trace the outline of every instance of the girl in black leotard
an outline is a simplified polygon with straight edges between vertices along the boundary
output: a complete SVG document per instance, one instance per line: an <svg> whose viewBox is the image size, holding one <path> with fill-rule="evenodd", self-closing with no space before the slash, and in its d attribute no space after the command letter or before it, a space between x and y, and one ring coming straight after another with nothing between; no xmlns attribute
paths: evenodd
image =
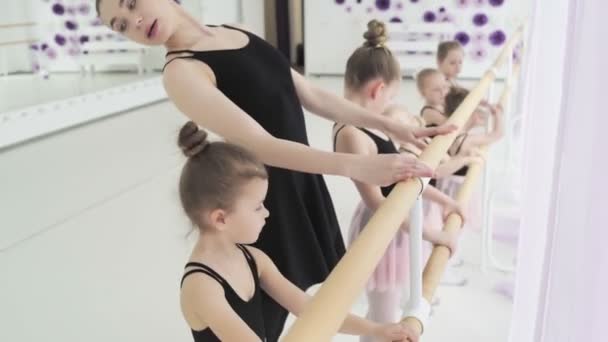
<svg viewBox="0 0 608 342"><path fill-rule="evenodd" d="M269 166L269 189L266 204L271 211L267 229L262 233L256 245L270 256L287 278L303 289L324 281L344 253L344 244L330 195L321 174L341 175L369 183L385 185L415 175L430 175L432 171L410 156L360 156L323 152L309 147L302 105L311 112L332 120L370 128L386 128L393 134L403 140L416 142L416 136L435 134L443 130L412 130L387 118L377 117L337 96L312 85L303 77L291 69L288 61L281 53L255 34L233 26L203 26L172 0L97 0L97 8L104 23L133 41L148 45L164 45L169 51L163 77L165 88L171 101L192 120L230 142L248 149ZM267 334L270 341L277 341L288 313L263 293L264 313Z"/></svg>
<svg viewBox="0 0 608 342"><path fill-rule="evenodd" d="M253 247L243 246L256 241L269 214L263 203L268 187L268 174L263 164L256 159L254 155L237 146L221 142L210 143L205 132L199 130L196 124L189 122L180 131L179 144L188 159L182 171L179 184L181 202L185 212L200 232L198 241L187 264L181 282L181 305L184 317L191 328L195 342L226 341L268 341L263 314L262 291L295 314L301 312L310 298L284 277L265 253ZM359 335L368 335L381 340L398 341L417 338L400 324L381 325L350 315L344 322L340 332Z"/></svg>
<svg viewBox="0 0 608 342"><path fill-rule="evenodd" d="M364 45L355 50L348 60L345 77L345 98L381 116L389 109L389 105L398 93L401 78L400 67L397 60L389 49L382 44L387 37L384 23L373 20L368 25L368 31L363 35L366 39ZM408 225L405 221L402 227L390 243L367 283L366 290L368 301L368 319L380 322L392 322L398 319L399 309L403 292L407 285L409 267L408 232ZM341 123L336 123L333 131L334 147L335 151L367 155L398 154L397 147L389 135L381 131L367 129ZM349 242L355 241L370 218L392 190L395 184L381 187L354 181L361 197L361 201L354 213L349 230ZM423 235L426 240L453 248L456 235L446 232L425 229ZM447 211L461 211L455 201L430 186L424 190L424 197L436 200L446 206ZM372 341L367 337L361 337L361 342Z"/></svg>

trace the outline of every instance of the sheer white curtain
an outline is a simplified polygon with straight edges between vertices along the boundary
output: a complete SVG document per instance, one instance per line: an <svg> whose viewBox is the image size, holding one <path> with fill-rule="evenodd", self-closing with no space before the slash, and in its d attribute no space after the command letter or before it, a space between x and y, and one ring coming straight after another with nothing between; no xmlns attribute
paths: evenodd
<svg viewBox="0 0 608 342"><path fill-rule="evenodd" d="M608 334L600 324L601 314L608 304L608 249L605 245L608 240L607 221L608 164L605 149L608 144L608 119L600 102L607 67L599 62L605 58L606 29L602 20L608 8L608 4L601 0L540 0L536 3L526 79L527 86L523 106L526 117L523 216L515 301L510 342L608 341Z"/></svg>

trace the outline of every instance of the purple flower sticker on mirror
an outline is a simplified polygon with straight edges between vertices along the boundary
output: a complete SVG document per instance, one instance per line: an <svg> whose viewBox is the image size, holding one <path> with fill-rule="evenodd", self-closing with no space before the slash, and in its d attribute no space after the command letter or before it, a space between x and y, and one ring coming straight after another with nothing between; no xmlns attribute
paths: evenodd
<svg viewBox="0 0 608 342"><path fill-rule="evenodd" d="M66 40L65 36L64 36L60 34L56 34L54 38L55 42L60 46L64 46L66 44Z"/></svg>
<svg viewBox="0 0 608 342"><path fill-rule="evenodd" d="M486 39L486 35L482 32L478 32L474 34L472 40L476 43L483 43Z"/></svg>
<svg viewBox="0 0 608 342"><path fill-rule="evenodd" d="M495 46L499 46L503 44L506 40L506 36L504 32L499 30L492 32L488 38L491 44Z"/></svg>
<svg viewBox="0 0 608 342"><path fill-rule="evenodd" d="M381 11L385 11L389 9L391 4L391 1L389 0L376 0L375 3L376 8Z"/></svg>
<svg viewBox="0 0 608 342"><path fill-rule="evenodd" d="M78 24L75 21L69 20L65 22L65 27L69 30L75 30L78 28Z"/></svg>
<svg viewBox="0 0 608 342"><path fill-rule="evenodd" d="M88 15L90 12L91 7L88 3L84 3L78 6L78 12L82 15Z"/></svg>
<svg viewBox="0 0 608 342"><path fill-rule="evenodd" d="M464 32L459 32L454 36L454 40L458 41L462 46L464 46L468 44L470 40L470 38L468 34Z"/></svg>
<svg viewBox="0 0 608 342"><path fill-rule="evenodd" d="M52 6L52 10L55 15L63 15L65 12L65 7L61 4L57 3Z"/></svg>
<svg viewBox="0 0 608 342"><path fill-rule="evenodd" d="M47 57L51 59L55 59L57 56L57 54L55 50L51 48L49 48L45 50Z"/></svg>
<svg viewBox="0 0 608 342"><path fill-rule="evenodd" d="M423 17L423 21L428 23L436 21L437 17L435 13L430 11L428 11L424 13Z"/></svg>
<svg viewBox="0 0 608 342"><path fill-rule="evenodd" d="M472 20L474 25L479 27L483 26L487 24L489 20L486 14L482 13L479 13L474 15Z"/></svg>
<svg viewBox="0 0 608 342"><path fill-rule="evenodd" d="M469 0L455 0L456 2L456 6L460 8L464 8L468 6L469 4Z"/></svg>
<svg viewBox="0 0 608 342"><path fill-rule="evenodd" d="M477 62L484 60L486 58L487 54L486 50L481 47L479 47L474 49L473 49L470 54L471 58L472 59Z"/></svg>

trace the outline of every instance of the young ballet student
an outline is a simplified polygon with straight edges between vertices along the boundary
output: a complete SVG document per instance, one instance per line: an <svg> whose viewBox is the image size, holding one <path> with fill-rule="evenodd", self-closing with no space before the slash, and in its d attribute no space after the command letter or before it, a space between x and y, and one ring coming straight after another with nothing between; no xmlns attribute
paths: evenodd
<svg viewBox="0 0 608 342"><path fill-rule="evenodd" d="M400 66L391 51L383 44L386 40L386 30L383 23L373 20L368 25L368 30L364 35L365 43L350 56L347 63L345 78L345 98L380 116L392 108L391 104L398 93L401 80ZM404 222L400 230L390 244L369 280L366 289L369 306L367 318L379 322L392 322L398 319L401 297L407 285L409 271L408 222ZM342 123L335 123L333 131L334 149L339 152L367 155L399 153L396 145L387 132L362 128ZM349 240L355 240L369 219L389 194L395 184L382 187L353 180L362 199L353 216L350 227ZM458 236L443 231L424 229L423 238L435 244L445 245L453 250ZM462 215L462 210L452 199L431 187L426 187L423 196L441 203L451 212L455 211ZM370 337L362 337L361 341L371 341Z"/></svg>
<svg viewBox="0 0 608 342"><path fill-rule="evenodd" d="M457 85L457 78L461 72L464 58L464 51L461 45L458 41L447 41L439 43L437 51L437 63L438 69L449 83L452 87Z"/></svg>
<svg viewBox="0 0 608 342"><path fill-rule="evenodd" d="M191 329L195 342L220 341L237 341L242 342L267 341L261 298L262 290L296 316L301 312L309 300L309 296L284 277L269 257L259 249L245 245L256 242L269 214L263 203L268 189L268 176L265 166L250 152L238 146L222 142L211 142L207 140L207 133L192 122L188 122L179 133L178 143L188 159L183 168L179 182L179 192L183 209L199 232L198 240L187 263L181 283L181 306L184 318ZM418 337L403 324L380 324L349 314L339 332L355 335L363 335L383 341L418 342Z"/></svg>

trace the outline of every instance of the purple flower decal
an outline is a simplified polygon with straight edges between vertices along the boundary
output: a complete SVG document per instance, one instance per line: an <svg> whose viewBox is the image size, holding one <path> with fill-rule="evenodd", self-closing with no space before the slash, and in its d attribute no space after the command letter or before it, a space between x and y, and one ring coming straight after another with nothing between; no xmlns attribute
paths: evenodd
<svg viewBox="0 0 608 342"><path fill-rule="evenodd" d="M428 11L424 13L423 18L424 22L430 23L431 22L435 22L437 18L436 14L434 12Z"/></svg>
<svg viewBox="0 0 608 342"><path fill-rule="evenodd" d="M60 46L64 46L66 42L66 38L62 35L58 34L56 34L54 38L55 42Z"/></svg>
<svg viewBox="0 0 608 342"><path fill-rule="evenodd" d="M469 0L456 0L456 5L461 8L467 7L469 4Z"/></svg>
<svg viewBox="0 0 608 342"><path fill-rule="evenodd" d="M471 58L476 61L480 61L486 58L487 54L487 52L482 48L477 48L473 50L472 50L470 54Z"/></svg>
<svg viewBox="0 0 608 342"><path fill-rule="evenodd" d="M390 4L391 4L390 0L376 0L375 3L377 9L383 11L387 10L390 8Z"/></svg>
<svg viewBox="0 0 608 342"><path fill-rule="evenodd" d="M52 8L53 13L57 15L63 15L65 12L65 7L62 5L58 3L57 3L53 5Z"/></svg>
<svg viewBox="0 0 608 342"><path fill-rule="evenodd" d="M475 14L472 21L475 26L483 26L487 24L489 20L488 19L487 15L486 15L482 13L477 13L479 14Z"/></svg>
<svg viewBox="0 0 608 342"><path fill-rule="evenodd" d="M491 44L495 46L499 46L503 44L506 40L506 36L504 32L499 30L492 32L489 37L489 40Z"/></svg>
<svg viewBox="0 0 608 342"><path fill-rule="evenodd" d="M46 51L47 57L51 59L55 59L57 56L57 54L55 50L51 48L47 48Z"/></svg>
<svg viewBox="0 0 608 342"><path fill-rule="evenodd" d="M470 38L468 34L464 32L459 32L454 36L454 40L458 41L462 46L464 46L468 44L470 40Z"/></svg>
<svg viewBox="0 0 608 342"><path fill-rule="evenodd" d="M79 6L78 7L78 12L83 15L86 15L90 13L91 6L87 3L84 3Z"/></svg>
<svg viewBox="0 0 608 342"><path fill-rule="evenodd" d="M504 1L505 0L488 0L489 4L494 7L498 7L502 5L503 5Z"/></svg>
<svg viewBox="0 0 608 342"><path fill-rule="evenodd" d="M78 24L75 21L69 20L65 22L65 27L69 30L75 30L78 28Z"/></svg>

